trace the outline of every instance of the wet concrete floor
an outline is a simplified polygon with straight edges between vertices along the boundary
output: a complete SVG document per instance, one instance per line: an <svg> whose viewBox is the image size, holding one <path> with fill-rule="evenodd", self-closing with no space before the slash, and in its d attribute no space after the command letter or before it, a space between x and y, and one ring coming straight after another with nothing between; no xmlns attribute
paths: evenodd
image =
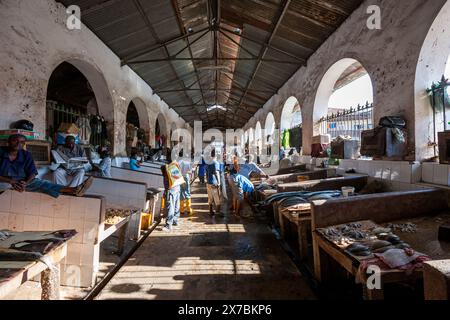
<svg viewBox="0 0 450 320"><path fill-rule="evenodd" d="M135 253L111 280L97 297L99 299L249 299L316 299L305 279L285 252L263 218L252 212L249 206L245 207L240 218L229 213L226 207L224 216L209 217L208 210L206 188L196 183L193 186L193 207L196 213L191 216L182 215L180 225L169 234L162 231L163 223L158 226Z"/></svg>

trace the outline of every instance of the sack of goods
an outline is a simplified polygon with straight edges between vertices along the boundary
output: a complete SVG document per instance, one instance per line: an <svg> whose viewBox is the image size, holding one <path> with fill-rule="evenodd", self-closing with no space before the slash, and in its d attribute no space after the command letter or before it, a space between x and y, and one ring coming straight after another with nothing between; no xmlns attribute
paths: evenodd
<svg viewBox="0 0 450 320"><path fill-rule="evenodd" d="M169 188L170 188L181 185L185 183L185 181L181 173L181 170L177 162L173 162L167 165L166 166L166 171L168 176Z"/></svg>

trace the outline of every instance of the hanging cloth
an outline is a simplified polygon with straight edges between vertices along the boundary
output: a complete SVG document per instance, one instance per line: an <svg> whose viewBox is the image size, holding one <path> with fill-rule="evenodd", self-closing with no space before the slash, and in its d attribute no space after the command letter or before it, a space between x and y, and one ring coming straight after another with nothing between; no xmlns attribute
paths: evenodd
<svg viewBox="0 0 450 320"><path fill-rule="evenodd" d="M290 148L290 131L286 129L285 129L283 133L282 140L282 145L284 148L286 150Z"/></svg>
<svg viewBox="0 0 450 320"><path fill-rule="evenodd" d="M79 129L79 139L81 145L89 144L92 131L91 129L90 122L87 116L80 116L77 120L75 124Z"/></svg>

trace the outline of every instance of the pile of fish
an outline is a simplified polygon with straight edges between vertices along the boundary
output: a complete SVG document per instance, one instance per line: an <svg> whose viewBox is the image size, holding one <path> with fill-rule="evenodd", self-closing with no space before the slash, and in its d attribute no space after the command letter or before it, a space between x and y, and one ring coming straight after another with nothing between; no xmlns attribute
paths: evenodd
<svg viewBox="0 0 450 320"><path fill-rule="evenodd" d="M398 230L404 233L416 233L418 228L419 227L415 224L408 222L409 223L398 224L394 224L390 223L386 225L386 227L391 229L394 231Z"/></svg>
<svg viewBox="0 0 450 320"><path fill-rule="evenodd" d="M0 231L0 241L3 241L7 239L13 235L6 231Z"/></svg>
<svg viewBox="0 0 450 320"><path fill-rule="evenodd" d="M259 185L255 186L255 188L257 191L272 190L276 189L277 188L273 185L271 185L265 182L260 183Z"/></svg>
<svg viewBox="0 0 450 320"><path fill-rule="evenodd" d="M380 254L392 249L406 249L410 248L410 245L402 241L400 237L392 233L392 229L377 227L369 229L364 229L361 223L350 223L345 225L325 228L326 229L318 229L326 238L340 246L343 246L347 252L355 256L362 257L368 257L375 253L380 253Z"/></svg>
<svg viewBox="0 0 450 320"><path fill-rule="evenodd" d="M359 223L351 223L341 226L325 228L322 232L327 238L336 243L340 245L350 244L356 241L360 241L368 238L369 234L361 230L362 225Z"/></svg>
<svg viewBox="0 0 450 320"><path fill-rule="evenodd" d="M130 209L126 209L126 210L110 208L106 210L105 223L113 225L118 223L122 221L125 218L131 215L134 212Z"/></svg>
<svg viewBox="0 0 450 320"><path fill-rule="evenodd" d="M305 191L283 192L277 193L269 197L264 201L264 205L270 205L274 202L279 201L283 201L286 199L291 199L291 206L302 203L307 203L316 200L329 200L329 199L341 197L341 191L331 190L333 191L327 191L309 192Z"/></svg>

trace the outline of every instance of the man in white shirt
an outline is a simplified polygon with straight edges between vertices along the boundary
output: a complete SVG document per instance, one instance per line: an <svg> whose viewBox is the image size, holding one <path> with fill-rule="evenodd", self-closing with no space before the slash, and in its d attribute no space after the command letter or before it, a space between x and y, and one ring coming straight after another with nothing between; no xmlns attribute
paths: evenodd
<svg viewBox="0 0 450 320"><path fill-rule="evenodd" d="M70 170L60 167L53 172L53 179L55 184L71 187L78 187L83 183L85 175L85 171L83 168ZM85 158L86 154L83 148L75 144L75 138L72 136L66 136L65 146L59 146L57 150L63 154L68 158Z"/></svg>
<svg viewBox="0 0 450 320"><path fill-rule="evenodd" d="M301 156L300 155L294 147L293 149L293 153L291 157L291 159L294 167L295 166L297 165L300 164L301 160Z"/></svg>

